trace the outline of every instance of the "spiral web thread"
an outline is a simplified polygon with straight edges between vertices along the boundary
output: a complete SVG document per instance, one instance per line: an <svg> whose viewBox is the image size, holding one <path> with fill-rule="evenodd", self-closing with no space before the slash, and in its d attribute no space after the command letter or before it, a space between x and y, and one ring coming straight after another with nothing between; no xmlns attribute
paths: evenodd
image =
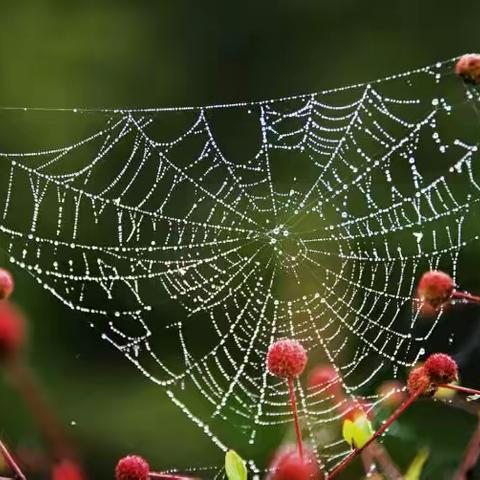
<svg viewBox="0 0 480 480"><path fill-rule="evenodd" d="M292 422L286 384L265 372L265 354L273 340L289 336L300 340L309 352L310 363L323 362L333 365L348 397L362 398L379 376L396 376L417 361L441 314L419 334L419 312L411 307L418 276L427 269L443 266L456 276L460 253L480 239L474 218L480 196L478 178L478 90L465 87L452 73L454 59L370 83L305 95L258 102L190 108L61 111L57 113L95 120L94 130L65 146L31 152L5 151L1 152L0 239L12 262L27 271L69 308L91 316L91 324L155 383L223 450L228 446L220 440L223 423L233 424L243 435L246 447L227 445L245 453L261 431ZM329 393L329 384L311 389L304 380L297 382L300 416L306 438L324 469L330 470L349 452L339 433L340 406ZM240 116L254 129L252 152L234 156L217 137L216 115L226 111ZM183 316L165 317L157 299L143 292L161 287L164 297L182 305ZM162 133L170 118L181 124L174 133ZM373 409L383 398L367 395ZM261 472L252 461L248 462L254 474ZM470 130L456 127L466 122Z"/></svg>

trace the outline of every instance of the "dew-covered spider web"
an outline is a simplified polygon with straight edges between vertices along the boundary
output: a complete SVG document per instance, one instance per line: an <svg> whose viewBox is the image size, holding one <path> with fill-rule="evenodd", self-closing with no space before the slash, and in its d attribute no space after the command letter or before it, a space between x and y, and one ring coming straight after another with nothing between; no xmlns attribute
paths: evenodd
<svg viewBox="0 0 480 480"><path fill-rule="evenodd" d="M309 352L309 367L323 362L333 366L349 398L367 397L373 407L382 399L371 392L378 379L400 376L422 356L426 342L442 317L442 311L424 329L412 302L418 277L429 268L443 268L457 278L478 243L480 107L479 91L462 83L453 73L453 60L365 84L268 101L191 108L94 110L0 110L0 243L14 264L28 271L41 285L69 308L85 315L92 326L166 393L222 450L230 446L251 459L257 444L292 423L286 384L265 372L267 347L277 338L292 337L300 340ZM348 445L341 439L340 408L329 392L329 386L310 388L304 378L297 382L300 415L306 441L314 448L321 464L329 471L348 453ZM249 464L254 473L266 466L252 460Z"/></svg>

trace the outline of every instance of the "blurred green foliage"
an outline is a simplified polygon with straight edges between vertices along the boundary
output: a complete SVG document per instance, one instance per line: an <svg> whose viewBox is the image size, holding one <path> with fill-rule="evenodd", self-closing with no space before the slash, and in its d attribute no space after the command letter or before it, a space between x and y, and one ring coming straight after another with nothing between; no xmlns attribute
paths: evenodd
<svg viewBox="0 0 480 480"><path fill-rule="evenodd" d="M424 1L380 2L301 0L256 1L158 2L114 0L73 2L47 1L0 2L0 106L20 107L141 107L194 105L271 98L355 83L428 64L479 48L480 3ZM25 274L15 270L17 285L15 299L31 317L31 362L72 436L78 443L92 478L111 478L116 459L132 451L147 456L156 469L190 465L223 465L222 455L190 421L166 399L161 390L138 373L131 364L99 338L95 330L48 295ZM475 423L474 417L422 401L399 422L402 428L392 429L386 443L395 459L406 469L420 448L426 445L432 451L423 478L450 479ZM11 444L39 448L43 444L38 431L7 382L0 388L0 435ZM0 138L2 142L35 142L35 131L30 138ZM480 285L477 270L466 275L471 287ZM346 478L358 477L351 469ZM436 340L441 346L443 331ZM2 120L9 112L0 112Z"/></svg>

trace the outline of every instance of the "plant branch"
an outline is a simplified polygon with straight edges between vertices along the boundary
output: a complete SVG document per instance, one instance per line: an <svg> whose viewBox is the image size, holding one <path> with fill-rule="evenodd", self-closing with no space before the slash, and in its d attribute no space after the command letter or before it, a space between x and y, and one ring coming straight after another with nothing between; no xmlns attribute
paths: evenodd
<svg viewBox="0 0 480 480"><path fill-rule="evenodd" d="M387 430L394 421L398 419L398 418L424 391L423 389L419 389L405 400L392 414L385 422L380 429L377 430L372 436L361 448L355 449L340 462L332 471L328 476L328 480L332 479L339 473L345 469L348 464L366 448Z"/></svg>
<svg viewBox="0 0 480 480"><path fill-rule="evenodd" d="M75 458L74 449L66 434L62 425L58 420L39 388L31 370L20 358L8 364L8 369L12 381L40 427L45 436L48 440L55 455L59 458Z"/></svg>
<svg viewBox="0 0 480 480"><path fill-rule="evenodd" d="M454 290L451 296L451 298L456 299L460 299L469 301L475 303L480 303L480 296L476 296L465 292Z"/></svg>
<svg viewBox="0 0 480 480"><path fill-rule="evenodd" d="M480 396L480 391L475 389L470 388L452 384L438 384L437 387L441 388L445 388L458 391L464 393L472 395L476 395Z"/></svg>
<svg viewBox="0 0 480 480"><path fill-rule="evenodd" d="M26 480L26 478L22 471L10 453L8 449L4 443L0 440L0 452L1 454L4 458L6 462L13 471L14 472L16 477L21 480Z"/></svg>

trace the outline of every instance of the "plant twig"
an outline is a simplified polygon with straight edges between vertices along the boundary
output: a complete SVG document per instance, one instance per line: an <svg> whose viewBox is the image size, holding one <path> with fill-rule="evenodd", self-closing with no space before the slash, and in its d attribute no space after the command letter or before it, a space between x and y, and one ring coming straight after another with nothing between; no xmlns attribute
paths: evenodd
<svg viewBox="0 0 480 480"><path fill-rule="evenodd" d="M62 424L58 420L39 388L29 367L21 360L21 359L17 359L8 364L8 368L12 382L13 382L50 444L55 456L59 458L74 458L76 457L74 448L66 434Z"/></svg>
<svg viewBox="0 0 480 480"><path fill-rule="evenodd" d="M476 296L465 292L454 290L452 294L451 298L456 299L461 299L476 303L480 303L480 296Z"/></svg>
<svg viewBox="0 0 480 480"><path fill-rule="evenodd" d="M375 432L370 439L366 442L362 448L355 449L340 462L332 471L328 476L328 480L332 479L342 471L343 471L350 462L366 448L387 430L390 426L423 392L423 389L419 389L407 398L392 414L385 422L380 429Z"/></svg>
<svg viewBox="0 0 480 480"><path fill-rule="evenodd" d="M22 471L10 453L8 449L4 443L0 440L0 452L1 454L4 458L6 462L13 471L14 472L16 477L21 480L26 480L26 478Z"/></svg>
<svg viewBox="0 0 480 480"><path fill-rule="evenodd" d="M438 384L440 385L436 385L440 388L445 388L458 391L464 393L466 393L472 395L478 395L480 398L480 391L478 390L467 387L459 386L461 385L449 384Z"/></svg>

